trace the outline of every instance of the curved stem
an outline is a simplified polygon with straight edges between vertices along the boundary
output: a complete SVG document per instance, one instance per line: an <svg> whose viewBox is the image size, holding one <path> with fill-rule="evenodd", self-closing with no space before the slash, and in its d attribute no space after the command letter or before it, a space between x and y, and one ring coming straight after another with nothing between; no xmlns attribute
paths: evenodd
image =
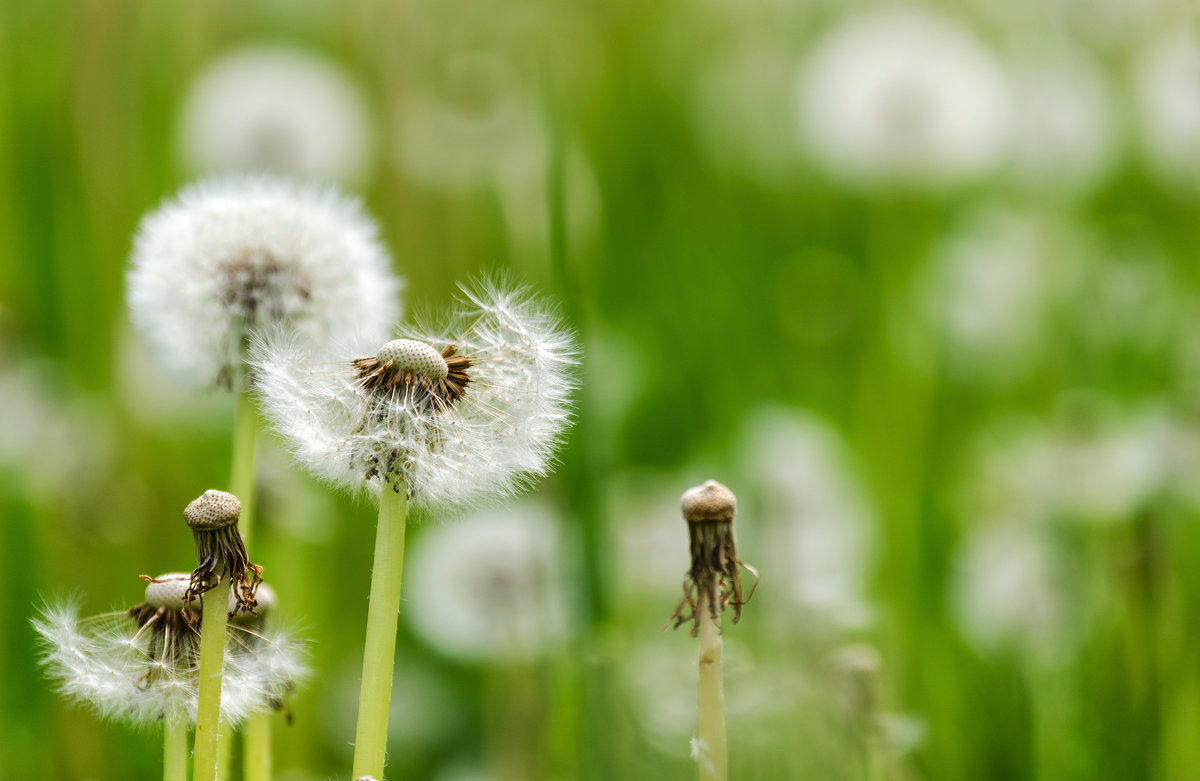
<svg viewBox="0 0 1200 781"><path fill-rule="evenodd" d="M401 592L407 511L406 485L398 480L385 482L381 491L368 614L352 777L368 776L382 780L386 757L386 741L394 661L398 613Z"/></svg>
<svg viewBox="0 0 1200 781"><path fill-rule="evenodd" d="M194 781L216 781L218 770L218 747L220 720L220 701L227 621L227 612L231 580L225 577L217 586L204 595L199 666L199 698L195 738Z"/></svg>
<svg viewBox="0 0 1200 781"><path fill-rule="evenodd" d="M186 721L182 718L176 717L166 717L164 727L164 770L163 775L164 781L187 781L187 765L188 753Z"/></svg>
<svg viewBox="0 0 1200 781"><path fill-rule="evenodd" d="M270 737L271 711L265 711L249 717L244 730L245 739L244 746L244 765L243 774L245 781L271 781L272 761Z"/></svg>
<svg viewBox="0 0 1200 781"><path fill-rule="evenodd" d="M714 619L707 596L702 590L696 609L701 616L701 646L699 659L698 736L695 755L699 766L699 781L727 781L727 756L722 669L722 641L719 614Z"/></svg>

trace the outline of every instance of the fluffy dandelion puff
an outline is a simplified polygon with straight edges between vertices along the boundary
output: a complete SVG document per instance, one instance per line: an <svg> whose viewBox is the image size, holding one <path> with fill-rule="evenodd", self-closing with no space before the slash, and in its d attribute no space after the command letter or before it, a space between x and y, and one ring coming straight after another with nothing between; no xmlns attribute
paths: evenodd
<svg viewBox="0 0 1200 781"><path fill-rule="evenodd" d="M386 345L360 337L337 356L307 354L294 338L279 331L256 345L253 352L258 388L267 417L290 443L295 457L315 474L350 491L377 490L382 478L406 482L414 504L425 509L467 504L482 497L509 494L547 471L552 453L569 419L569 398L576 353L571 335L560 328L556 317L520 291L485 284L465 291L463 310L441 329L407 329Z"/></svg>
<svg viewBox="0 0 1200 781"><path fill-rule="evenodd" d="M503 661L530 661L556 649L567 636L569 599L562 573L554 519L544 507L528 502L522 505L472 515L458 522L429 529L420 539L413 553L410 598L412 623L421 636L446 654L470 661L496 659Z"/></svg>
<svg viewBox="0 0 1200 781"><path fill-rule="evenodd" d="M945 19L922 11L891 9L859 16L834 29L815 49L798 79L800 120L817 161L843 180L856 184L901 183L923 186L948 186L986 174L999 163L1008 146L1009 95L1005 79L996 59L966 30Z"/></svg>
<svg viewBox="0 0 1200 781"><path fill-rule="evenodd" d="M378 240L376 228L357 204L331 188L301 184L278 178L237 176L204 181L182 191L180 195L143 219L133 251L127 294L133 320L163 365L184 379L201 386L229 378L240 362L247 338L258 329L283 323L294 330L300 343L317 345L353 332L382 338L399 313L396 300L399 283L391 274L389 257Z"/></svg>
<svg viewBox="0 0 1200 781"><path fill-rule="evenodd" d="M260 46L235 51L212 62L196 79L186 99L181 116L180 144L182 156L189 169L198 172L264 170L329 181L361 181L368 171L372 149L369 112L360 90L343 73L321 58L294 48Z"/></svg>
<svg viewBox="0 0 1200 781"><path fill-rule="evenodd" d="M188 619L184 599L190 576L185 573L173 573L150 580L144 602L127 610L81 618L75 605L49 604L33 622L43 644L43 665L66 699L93 708L100 716L136 725L152 725L166 718L195 721L198 696L199 631ZM267 632L240 626L228 630L221 718L232 725L278 702L305 674L301 644L285 632Z"/></svg>

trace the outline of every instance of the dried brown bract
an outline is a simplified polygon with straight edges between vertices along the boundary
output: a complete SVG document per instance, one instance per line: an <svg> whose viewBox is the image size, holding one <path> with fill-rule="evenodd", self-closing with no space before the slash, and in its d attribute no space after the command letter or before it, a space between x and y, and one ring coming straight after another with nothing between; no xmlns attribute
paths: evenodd
<svg viewBox="0 0 1200 781"><path fill-rule="evenodd" d="M241 511L241 501L231 493L215 490L209 490L188 505L184 512L185 521L193 531L197 554L198 566L192 573L184 601L188 605L218 584L222 576L231 579L231 592L234 603L233 613L243 611L254 612L257 603L255 596L258 585L262 582L262 567L251 562L237 526Z"/></svg>
<svg viewBox="0 0 1200 781"><path fill-rule="evenodd" d="M736 497L726 486L710 480L700 486L693 487L684 493L681 500L683 515L688 524L691 555L691 566L683 582L683 596L665 627L677 628L688 621L692 623L691 636L697 636L701 619L700 606L706 606L715 622L727 605L734 608L734 624L740 619L741 608L751 597L758 584L759 575L756 569L738 558L732 521L736 511ZM749 591L745 593L741 572L742 568L752 574L755 580Z"/></svg>

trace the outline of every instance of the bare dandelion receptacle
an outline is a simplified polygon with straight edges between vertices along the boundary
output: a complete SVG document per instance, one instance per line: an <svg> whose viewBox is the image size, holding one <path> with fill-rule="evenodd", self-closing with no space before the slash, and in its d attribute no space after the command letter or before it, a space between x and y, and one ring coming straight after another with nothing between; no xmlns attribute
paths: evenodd
<svg viewBox="0 0 1200 781"><path fill-rule="evenodd" d="M241 503L236 496L228 492L210 489L189 504L184 511L185 522L193 531L197 554L198 565L192 574L185 598L189 601L214 588L223 576L231 583L231 595L237 609L252 611L256 605L255 592L262 579L260 566L251 562L237 525L241 514Z"/></svg>

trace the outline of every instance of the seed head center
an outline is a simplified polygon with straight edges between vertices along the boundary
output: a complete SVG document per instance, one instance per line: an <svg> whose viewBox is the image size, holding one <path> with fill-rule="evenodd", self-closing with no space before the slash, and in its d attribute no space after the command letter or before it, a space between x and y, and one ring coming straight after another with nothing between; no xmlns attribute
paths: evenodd
<svg viewBox="0 0 1200 781"><path fill-rule="evenodd" d="M437 381L445 380L449 373L448 364L440 352L431 346L419 341L407 339L395 339L380 347L377 357L380 364L386 366L390 364L394 369L413 373Z"/></svg>

